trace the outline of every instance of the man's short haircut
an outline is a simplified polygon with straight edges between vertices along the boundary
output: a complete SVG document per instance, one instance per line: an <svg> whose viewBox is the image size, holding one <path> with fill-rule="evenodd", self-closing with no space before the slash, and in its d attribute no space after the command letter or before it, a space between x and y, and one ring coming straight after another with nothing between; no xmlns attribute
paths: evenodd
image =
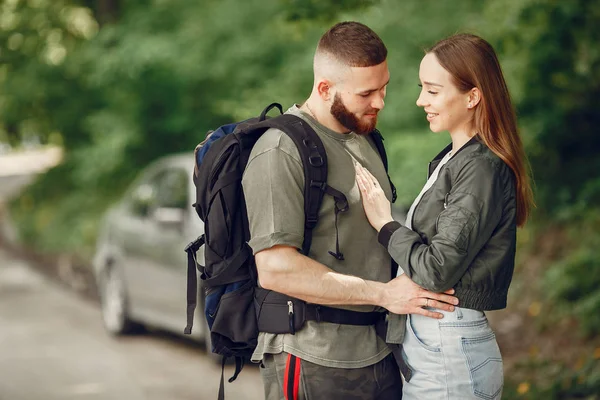
<svg viewBox="0 0 600 400"><path fill-rule="evenodd" d="M365 25L357 22L342 22L335 25L326 32L320 40L317 49L316 54L320 54L325 55L334 59L340 63L349 67L369 67L378 65L385 61L387 57L387 49L380 37L375 32Z"/></svg>

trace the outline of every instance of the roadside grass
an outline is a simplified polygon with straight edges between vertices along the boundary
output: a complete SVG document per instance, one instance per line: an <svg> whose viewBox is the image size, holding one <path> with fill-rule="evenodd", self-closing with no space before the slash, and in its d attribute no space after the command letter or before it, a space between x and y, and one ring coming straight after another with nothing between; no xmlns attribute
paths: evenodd
<svg viewBox="0 0 600 400"><path fill-rule="evenodd" d="M600 259L597 230L600 220L598 211L592 208L588 212L569 222L553 222L541 221L535 216L525 228L519 230L516 268L509 295L509 305L507 309L491 313L490 320L501 328L505 323L509 329L497 329L497 335L504 357L506 377L503 399L575 399L600 400L600 308L598 301L600 290Z"/></svg>

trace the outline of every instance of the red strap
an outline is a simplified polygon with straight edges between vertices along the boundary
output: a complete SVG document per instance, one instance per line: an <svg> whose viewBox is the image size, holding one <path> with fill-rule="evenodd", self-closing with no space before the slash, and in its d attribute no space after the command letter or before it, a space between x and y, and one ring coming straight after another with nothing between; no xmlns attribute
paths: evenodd
<svg viewBox="0 0 600 400"><path fill-rule="evenodd" d="M285 400L297 400L298 396L300 377L301 359L295 356L288 354L284 376L283 391L284 396Z"/></svg>
<svg viewBox="0 0 600 400"><path fill-rule="evenodd" d="M300 377L300 370L301 366L300 364L301 360L300 358L296 358L295 376L294 379L294 387L293 392L294 396L294 400L298 400L298 396Z"/></svg>

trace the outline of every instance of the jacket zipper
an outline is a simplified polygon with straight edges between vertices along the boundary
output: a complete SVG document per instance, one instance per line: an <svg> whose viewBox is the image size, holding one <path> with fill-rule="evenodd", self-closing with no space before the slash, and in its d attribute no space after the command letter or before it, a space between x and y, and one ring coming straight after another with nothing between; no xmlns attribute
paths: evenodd
<svg viewBox="0 0 600 400"><path fill-rule="evenodd" d="M444 196L444 202L443 204L444 210L447 209L448 204L448 200L449 192ZM439 233L439 228L438 228L440 216L441 216L441 213L439 213L436 219L435 225L436 229L436 232Z"/></svg>

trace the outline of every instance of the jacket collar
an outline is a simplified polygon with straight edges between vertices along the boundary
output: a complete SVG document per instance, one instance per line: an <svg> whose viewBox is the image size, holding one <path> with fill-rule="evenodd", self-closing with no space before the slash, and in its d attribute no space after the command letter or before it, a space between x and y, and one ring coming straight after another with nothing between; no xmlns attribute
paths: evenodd
<svg viewBox="0 0 600 400"><path fill-rule="evenodd" d="M429 164L428 176L430 176L433 171L444 156L450 152L452 148L452 143L450 143L439 153L435 156ZM466 148L470 146L481 142L479 135L475 135L456 152L453 156L453 158L462 151Z"/></svg>

